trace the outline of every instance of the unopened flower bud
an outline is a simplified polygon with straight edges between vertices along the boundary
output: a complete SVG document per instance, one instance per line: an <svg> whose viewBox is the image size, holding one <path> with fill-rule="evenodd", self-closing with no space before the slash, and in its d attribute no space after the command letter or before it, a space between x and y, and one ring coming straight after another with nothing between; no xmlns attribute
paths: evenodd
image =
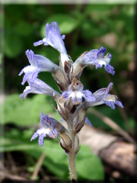
<svg viewBox="0 0 137 183"><path fill-rule="evenodd" d="M70 113L74 113L76 109L79 104L78 102L72 103L72 98L66 99L65 100L64 96L63 96L59 97L59 98L57 102L57 110L61 117L65 120L67 120Z"/></svg>
<svg viewBox="0 0 137 183"><path fill-rule="evenodd" d="M69 82L65 72L59 67L57 67L59 68L55 70L52 74L61 91L63 91L67 90Z"/></svg>
<svg viewBox="0 0 137 183"><path fill-rule="evenodd" d="M63 149L64 149L66 153L70 152L70 151L72 147L72 141L67 133L60 133L60 144Z"/></svg>
<svg viewBox="0 0 137 183"><path fill-rule="evenodd" d="M89 51L85 51L85 52L81 54L79 58L74 62L72 68L71 66L70 77L71 79L75 77L75 78L79 79L81 75L84 68L82 64L81 63L80 61L79 63L79 59L80 59Z"/></svg>
<svg viewBox="0 0 137 183"><path fill-rule="evenodd" d="M85 124L86 114L87 116L87 111L86 102L84 103L80 106L78 108L75 112L72 119L73 119L73 130L76 132L74 133L78 133L84 125Z"/></svg>
<svg viewBox="0 0 137 183"><path fill-rule="evenodd" d="M64 67L64 71L68 74L69 74L72 67L73 62L70 60L66 61L65 60Z"/></svg>

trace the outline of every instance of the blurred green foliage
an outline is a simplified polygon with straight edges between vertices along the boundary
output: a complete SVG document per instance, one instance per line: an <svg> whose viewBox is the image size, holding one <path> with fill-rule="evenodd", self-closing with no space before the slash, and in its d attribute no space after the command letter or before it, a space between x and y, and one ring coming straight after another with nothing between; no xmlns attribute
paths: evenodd
<svg viewBox="0 0 137 183"><path fill-rule="evenodd" d="M30 144L30 136L31 136L33 132L33 128L30 128L32 129L21 131L14 129L9 131L11 132L5 133L4 146L4 150L1 146L0 148L0 152L15 151L23 151L27 154L33 157L37 160L39 159L42 153L46 153L46 157L44 161L43 160L43 165L53 173L59 177L60 179L67 180L68 178L68 165L67 158L64 152L60 146L59 145L57 139L53 140L50 140L46 139L43 146L38 148L38 143L36 140ZM85 146L81 146L81 149L77 156L77 171L79 179L86 179L103 180L104 178L104 173L102 164L99 158L93 154L91 152L89 148ZM0 138L0 143L3 144L3 140L1 139ZM36 164L32 165L34 167L35 165ZM84 163L84 167L83 169L83 165Z"/></svg>
<svg viewBox="0 0 137 183"><path fill-rule="evenodd" d="M113 77L106 73L103 67L97 70L86 67L81 77L84 87L89 89L93 92L102 87L106 87L110 81L114 82L115 90L122 100L126 109L129 109L130 101L127 101L124 95L124 91L120 91L119 85L127 83L128 78L129 66L133 61L133 46L134 38L133 33L134 9L133 5L107 5L83 4L69 5L65 4L41 5L17 5L12 4L8 5L5 5L4 24L4 58L5 70L4 77L5 91L8 96L5 101L4 110L4 123L8 125L11 122L19 126L32 126L29 130L20 131L16 129L5 132L5 140L4 149L0 147L0 151L11 151L18 150L22 151L38 160L40 156L43 152L46 152L46 158L43 163L44 166L61 179L68 179L67 157L56 141L45 140L43 147L39 147L36 141L30 143L30 139L34 131L34 124L39 123L40 112L50 114L58 120L61 120L51 104L51 98L42 95L28 96L26 100L22 101L19 96L19 93L22 93L25 86L21 86L22 77L18 77L18 74L22 68L29 64L25 54L26 49L32 49L36 54L40 54L47 57L55 63L58 64L59 60L59 53L51 47L42 46L36 47L32 46L34 42L44 38L45 32L45 26L47 22L57 21L61 30L61 33L66 35L65 40L66 49L74 62L85 50L98 49L102 46L107 48L107 52L111 52L112 56L111 64L115 67L116 74ZM77 157L77 171L79 179L98 179L102 180L104 176L104 171L100 159L91 153L88 148L82 146ZM118 109L113 110L105 106L95 107L105 115L110 117L124 129L127 130L127 126L124 122ZM59 91L50 73L40 73L38 77L44 81L55 89ZM87 115L91 121L92 125L106 130L110 130L110 127L109 127L90 114ZM134 128L133 118L129 117L129 121L132 128Z"/></svg>

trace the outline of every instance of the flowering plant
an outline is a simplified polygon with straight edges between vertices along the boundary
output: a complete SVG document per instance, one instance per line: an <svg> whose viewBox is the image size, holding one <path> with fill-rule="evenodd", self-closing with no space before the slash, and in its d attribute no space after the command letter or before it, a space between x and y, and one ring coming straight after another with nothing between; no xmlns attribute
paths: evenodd
<svg viewBox="0 0 137 183"><path fill-rule="evenodd" d="M28 85L20 96L23 99L25 99L29 93L33 93L44 94L52 97L56 102L56 110L64 121L67 123L67 128L55 119L50 117L46 114L41 113L40 122L41 120L41 128L36 131L31 137L31 141L38 137L38 143L41 147L44 143L44 139L47 135L52 138L59 138L60 145L64 150L68 157L69 166L70 174L70 178L72 182L76 182L77 180L75 165L75 157L79 150L79 141L77 133L81 130L86 122L91 128L91 124L88 118L86 117L88 108L98 105L105 104L115 110L115 104L123 108L122 103L118 100L117 96L110 94L109 93L114 83L110 83L107 88L102 88L93 93L88 90L84 90L84 86L80 81L80 77L84 68L87 66L95 66L96 69L104 66L105 70L109 73L113 75L115 73L114 69L110 64L111 57L112 57L110 53L104 56L106 50L103 46L99 49L95 49L85 52L74 62L71 59L68 55L65 47L64 42L65 35L61 35L59 27L56 22L52 22L51 24L47 23L45 29L45 38L34 43L34 47L42 44L51 46L60 52L60 61L59 66L55 64L47 58L43 56L36 54L31 50L26 50L26 55L28 59L30 64L22 69L19 75L24 74L22 85L27 81ZM60 94L51 87L41 80L37 78L39 73L39 72L47 71L51 72L60 90Z"/></svg>

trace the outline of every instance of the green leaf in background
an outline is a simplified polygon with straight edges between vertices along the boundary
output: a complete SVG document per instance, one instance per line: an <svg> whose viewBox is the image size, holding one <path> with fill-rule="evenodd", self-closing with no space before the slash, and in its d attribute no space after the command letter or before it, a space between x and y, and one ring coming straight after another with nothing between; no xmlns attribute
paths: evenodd
<svg viewBox="0 0 137 183"><path fill-rule="evenodd" d="M32 25L27 22L23 21L20 22L19 21L15 27L15 30L19 35L26 36L30 35L32 31Z"/></svg>
<svg viewBox="0 0 137 183"><path fill-rule="evenodd" d="M32 98L27 98L27 99L23 101L19 96L19 94L12 94L14 95L7 96L5 100L4 105L0 107L4 109L4 123L7 124L8 122L12 122L15 124L22 126L31 125L39 122L40 118L40 113L42 112L47 114L53 112L54 110L50 103L49 102L48 97L44 95L36 95ZM0 120L2 120L1 117Z"/></svg>
<svg viewBox="0 0 137 183"><path fill-rule="evenodd" d="M44 37L45 37L45 27L46 23L50 23L54 21L58 23L60 29L62 34L67 34L71 33L74 29L76 29L79 24L79 21L78 20L74 18L69 15L63 14L59 14L51 16L50 16L43 25L41 29L41 36Z"/></svg>
<svg viewBox="0 0 137 183"><path fill-rule="evenodd" d="M107 11L111 11L114 7L114 5L108 4L104 5L106 4L100 5L102 4L88 4L90 5L86 6L85 12L88 13L93 13L91 12L95 11L99 13L100 12Z"/></svg>
<svg viewBox="0 0 137 183"><path fill-rule="evenodd" d="M13 129L6 133L5 132L5 137L4 144L5 142L4 148L0 146L0 152L13 151L23 151L28 154L37 159L36 163L40 157L42 153L46 153L46 157L43 162L43 165L49 169L52 173L60 178L60 179L67 180L69 179L69 176L67 156L59 145L57 141L57 139L53 140L49 140L45 138L44 143L45 144L41 147L39 146L37 140L30 142L30 139L33 133L32 129L27 130L19 132L17 129ZM104 178L104 172L102 164L99 158L93 154L91 152L88 146L81 146L80 150L78 153L76 160L76 166L78 177L79 180L83 179L88 180L103 180ZM0 143L2 144L3 140L4 139L0 139Z"/></svg>
<svg viewBox="0 0 137 183"><path fill-rule="evenodd" d="M15 57L21 53L22 51L23 45L21 40L19 36L18 38L18 36L13 34L10 34L6 36L4 42L4 50L5 54L9 57Z"/></svg>
<svg viewBox="0 0 137 183"><path fill-rule="evenodd" d="M65 180L69 179L68 170L67 157L62 149L59 145L58 143L54 143L52 140L50 141L46 139L45 138L44 146L40 147L36 144L34 145L34 149L32 150L26 150L26 153L35 158L38 160L43 152L44 153L46 154L46 157L44 161L43 160L43 165L49 169L53 174L57 176L61 179L65 179ZM33 150L36 149L37 149L37 151Z"/></svg>
<svg viewBox="0 0 137 183"><path fill-rule="evenodd" d="M76 167L78 176L80 179L97 180L103 180L104 178L104 169L102 165L102 163L99 157L95 155L90 151L89 147L85 146L80 146L80 151L79 151L77 156L76 159Z"/></svg>
<svg viewBox="0 0 137 183"><path fill-rule="evenodd" d="M108 31L107 27L102 27L101 32L100 29L100 25L96 23L93 21L85 21L81 26L82 32L82 36L84 36L86 38L92 38L101 36L105 35Z"/></svg>

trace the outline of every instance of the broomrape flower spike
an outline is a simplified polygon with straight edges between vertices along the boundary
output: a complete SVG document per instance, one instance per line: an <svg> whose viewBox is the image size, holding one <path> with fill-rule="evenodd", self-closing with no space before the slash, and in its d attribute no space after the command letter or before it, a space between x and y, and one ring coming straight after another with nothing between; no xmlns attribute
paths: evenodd
<svg viewBox="0 0 137 183"><path fill-rule="evenodd" d="M44 138L48 136L48 137L53 138L58 138L59 143L67 155L69 164L70 178L73 183L78 181L77 180L75 162L75 157L79 150L79 141L77 133L80 131L85 123L92 127L90 120L86 117L88 108L93 106L105 104L115 110L115 105L117 105L123 109L123 104L119 101L117 96L109 93L114 83L110 83L107 88L102 88L92 93L90 90L86 89L84 91L84 85L80 81L80 77L84 68L87 66L95 66L96 69L100 68L104 66L105 70L109 73L113 75L115 74L114 67L110 65L110 61L112 56L109 52L105 57L106 48L102 47L99 49L95 49L84 52L74 63L70 58L67 53L63 39L65 38L65 35L61 35L61 33L57 22L52 22L51 24L47 23L45 29L45 38L34 43L34 46L42 45L43 44L47 46L49 45L59 51L60 55L60 64L58 65L55 64L47 58L41 55L36 54L31 50L26 50L26 55L30 64L22 69L19 75L24 74L22 85L27 81L28 85L20 96L24 100L29 93L42 94L47 95L53 98L57 105L56 110L59 114L61 118L67 123L67 127L65 127L59 122L55 119L41 113L40 122L41 120L41 128L36 131L31 137L31 141L38 137L38 143L41 147L44 143ZM60 94L55 90L37 77L40 72L51 72L54 79L60 90Z"/></svg>

